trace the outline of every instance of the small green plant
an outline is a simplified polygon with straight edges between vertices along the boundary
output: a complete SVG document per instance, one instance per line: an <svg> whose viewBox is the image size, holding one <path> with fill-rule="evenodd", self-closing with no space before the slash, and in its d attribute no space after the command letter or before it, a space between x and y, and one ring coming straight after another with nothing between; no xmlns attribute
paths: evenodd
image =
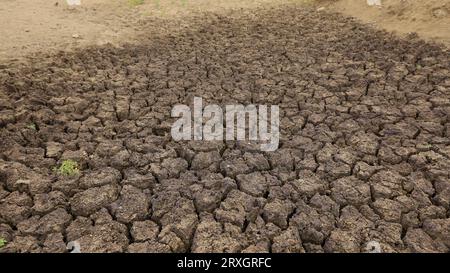
<svg viewBox="0 0 450 273"><path fill-rule="evenodd" d="M37 129L37 125L35 123L31 123L27 125L26 128L36 131Z"/></svg>
<svg viewBox="0 0 450 273"><path fill-rule="evenodd" d="M79 173L78 163L76 161L68 159L69 160L64 160L58 168L55 167L56 172L61 175L67 176L71 176L76 175Z"/></svg>
<svg viewBox="0 0 450 273"><path fill-rule="evenodd" d="M144 0L128 0L128 3L132 6L136 6L144 4Z"/></svg>
<svg viewBox="0 0 450 273"><path fill-rule="evenodd" d="M7 243L7 242L4 238L0 237L0 248L4 247Z"/></svg>

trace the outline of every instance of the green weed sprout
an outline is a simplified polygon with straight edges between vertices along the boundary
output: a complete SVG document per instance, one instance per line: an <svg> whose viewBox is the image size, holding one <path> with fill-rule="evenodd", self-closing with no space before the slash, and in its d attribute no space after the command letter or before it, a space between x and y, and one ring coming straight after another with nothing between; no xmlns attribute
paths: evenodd
<svg viewBox="0 0 450 273"><path fill-rule="evenodd" d="M0 248L4 247L7 243L7 241L3 238L0 237Z"/></svg>
<svg viewBox="0 0 450 273"><path fill-rule="evenodd" d="M35 123L31 123L27 125L26 128L36 131L37 129L37 125Z"/></svg>
<svg viewBox="0 0 450 273"><path fill-rule="evenodd" d="M61 175L67 176L71 176L76 175L79 173L78 163L76 161L68 159L63 161L59 168L56 168L56 172Z"/></svg>

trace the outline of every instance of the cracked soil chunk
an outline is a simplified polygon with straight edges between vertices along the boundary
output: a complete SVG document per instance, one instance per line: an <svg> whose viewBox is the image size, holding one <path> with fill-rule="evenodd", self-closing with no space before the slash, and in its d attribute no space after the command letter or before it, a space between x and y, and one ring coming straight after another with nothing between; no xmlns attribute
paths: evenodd
<svg viewBox="0 0 450 273"><path fill-rule="evenodd" d="M108 205L117 199L119 194L119 188L115 185L106 185L100 187L90 188L74 195L70 200L72 211L76 214L82 216L87 216L93 213L99 209Z"/></svg>

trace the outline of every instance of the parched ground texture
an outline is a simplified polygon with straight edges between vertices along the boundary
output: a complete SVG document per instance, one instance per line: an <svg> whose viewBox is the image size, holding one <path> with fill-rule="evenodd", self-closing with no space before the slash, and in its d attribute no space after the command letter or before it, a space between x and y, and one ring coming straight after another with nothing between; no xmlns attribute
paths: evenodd
<svg viewBox="0 0 450 273"><path fill-rule="evenodd" d="M149 43L119 48L104 46L50 56L21 67L1 67L0 73L0 235L9 242L0 252L65 252L68 241L79 241L82 252L362 252L370 241L380 242L383 252L447 252L450 247L450 121L450 55L448 51L410 36L405 40L368 28L341 16L292 7L248 12L233 11L228 16L211 13L191 19L191 27L171 35L154 36ZM277 152L261 152L258 146L244 142L174 142L170 137L171 109L174 104L190 104L194 96L201 96L205 103L275 104L280 106L281 144ZM52 169L66 158L80 163L80 174L75 176L59 175Z"/></svg>

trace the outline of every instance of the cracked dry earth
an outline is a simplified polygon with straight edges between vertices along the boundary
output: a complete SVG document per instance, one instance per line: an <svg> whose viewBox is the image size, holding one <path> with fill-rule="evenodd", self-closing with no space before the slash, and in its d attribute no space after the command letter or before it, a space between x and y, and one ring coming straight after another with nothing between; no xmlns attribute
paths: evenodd
<svg viewBox="0 0 450 273"><path fill-rule="evenodd" d="M407 41L366 27L338 15L321 13L302 8L289 7L245 13L236 11L224 16L212 13L191 18L191 28L172 34L153 37L149 43L121 48L97 47L71 53L61 53L21 67L3 68L0 73L0 235L9 242L1 252L65 252L68 241L79 241L82 252L363 252L370 241L380 242L383 252L448 252L450 247L450 122L450 56L448 51L410 36ZM275 104L280 106L281 142L277 152L260 152L259 145L243 142L174 142L170 137L171 109L174 104L190 104L194 96L202 97L205 103ZM51 169L65 159L72 159L80 163L80 175L60 176Z"/></svg>

